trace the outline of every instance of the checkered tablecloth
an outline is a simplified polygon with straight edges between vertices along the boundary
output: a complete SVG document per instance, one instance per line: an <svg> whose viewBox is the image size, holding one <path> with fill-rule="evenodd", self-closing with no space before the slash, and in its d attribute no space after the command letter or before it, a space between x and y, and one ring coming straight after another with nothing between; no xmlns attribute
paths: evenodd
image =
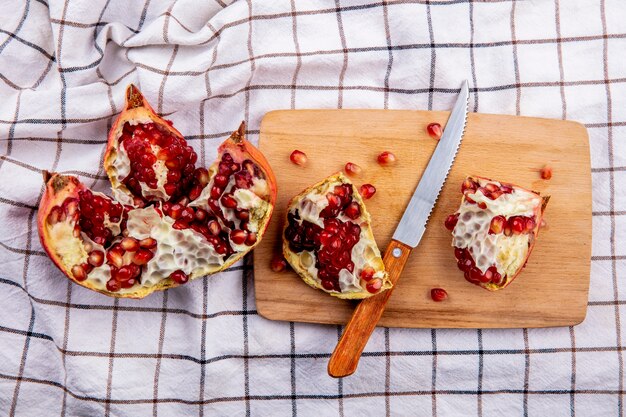
<svg viewBox="0 0 626 417"><path fill-rule="evenodd" d="M624 359L626 307L626 4L623 0L451 1L261 1L241 0L229 5L220 0L0 0L0 416L403 416L615 416L624 414ZM125 85L136 82L157 110L168 115L197 151L202 165L214 160L217 145L245 118L251 139L256 142L261 118L269 110L299 108L449 109L464 78L471 80L471 111L573 119L584 123L589 130L593 185L593 252L588 314L583 324L568 328L500 330L378 329L371 338L356 375L340 381L326 376L326 363L341 332L341 327L269 321L256 314L250 257L223 273L141 300L115 300L69 283L52 264L40 247L35 220L42 189L41 169L77 174L89 186L106 192L110 189L101 164L107 132L122 105Z"/></svg>

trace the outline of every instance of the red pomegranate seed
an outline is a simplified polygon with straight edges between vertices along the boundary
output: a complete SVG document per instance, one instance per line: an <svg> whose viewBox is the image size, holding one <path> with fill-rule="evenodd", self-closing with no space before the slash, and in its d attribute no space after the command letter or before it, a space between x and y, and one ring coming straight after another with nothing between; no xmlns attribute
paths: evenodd
<svg viewBox="0 0 626 417"><path fill-rule="evenodd" d="M459 213L454 213L456 214L452 214L447 217L444 223L445 227L450 231L453 231L458 221Z"/></svg>
<svg viewBox="0 0 626 417"><path fill-rule="evenodd" d="M65 213L63 211L60 206L56 206L51 209L49 216L48 214L48 216L47 220L50 225L54 225L60 221L62 216L65 217Z"/></svg>
<svg viewBox="0 0 626 417"><path fill-rule="evenodd" d="M88 263L94 267L98 267L102 265L104 261L104 253L100 251L96 250L89 252Z"/></svg>
<svg viewBox="0 0 626 417"><path fill-rule="evenodd" d="M164 185L164 189L166 193L168 196L172 196L176 191L177 190L177 186L175 184L171 183L167 183Z"/></svg>
<svg viewBox="0 0 626 417"><path fill-rule="evenodd" d="M502 195L504 194L504 192L500 190L496 190L496 191L491 192L488 197L489 198L492 200L496 200L498 198Z"/></svg>
<svg viewBox="0 0 626 417"><path fill-rule="evenodd" d="M223 189L222 188L215 185L214 185L211 190L210 193L211 198L216 199L218 199L221 195L223 193Z"/></svg>
<svg viewBox="0 0 626 417"><path fill-rule="evenodd" d="M191 189L189 193L189 197L192 201L197 199L201 194L202 190L202 187L198 185L196 185Z"/></svg>
<svg viewBox="0 0 626 417"><path fill-rule="evenodd" d="M334 290L334 284L332 281L328 280L322 280L322 286L326 291L330 291Z"/></svg>
<svg viewBox="0 0 626 417"><path fill-rule="evenodd" d="M499 186L493 183L487 183L484 188L490 192L491 193L499 190Z"/></svg>
<svg viewBox="0 0 626 417"><path fill-rule="evenodd" d="M139 249L140 246L138 241L135 239L131 237L126 237L120 242L120 246L126 251L133 252Z"/></svg>
<svg viewBox="0 0 626 417"><path fill-rule="evenodd" d="M353 220L357 219L360 216L361 212L358 203L354 202L351 202L344 210L344 212L347 217Z"/></svg>
<svg viewBox="0 0 626 417"><path fill-rule="evenodd" d="M525 220L525 228L526 232L532 232L533 230L536 226L536 222L534 218L532 217L527 217Z"/></svg>
<svg viewBox="0 0 626 417"><path fill-rule="evenodd" d="M374 268L370 266L366 266L361 272L360 274L360 278L367 282L371 281L375 273L375 272Z"/></svg>
<svg viewBox="0 0 626 417"><path fill-rule="evenodd" d="M295 150L291 153L290 158L291 162L297 165L304 166L307 162L307 157L305 153L301 151L297 150Z"/></svg>
<svg viewBox="0 0 626 417"><path fill-rule="evenodd" d="M224 188L228 185L229 180L228 176L220 174L219 174L215 176L214 180L214 184L219 187Z"/></svg>
<svg viewBox="0 0 626 417"><path fill-rule="evenodd" d="M395 155L391 152L387 151L384 151L378 155L377 160L379 164L385 166L394 164L397 160Z"/></svg>
<svg viewBox="0 0 626 417"><path fill-rule="evenodd" d="M135 285L136 281L134 278L130 278L130 279L123 281L120 282L122 288L130 288Z"/></svg>
<svg viewBox="0 0 626 417"><path fill-rule="evenodd" d="M270 265L271 269L275 272L281 272L285 270L287 265L286 262L282 256L283 255L275 255L272 259Z"/></svg>
<svg viewBox="0 0 626 417"><path fill-rule="evenodd" d="M249 211L245 209L237 209L235 212L235 217L240 220L245 221L249 220Z"/></svg>
<svg viewBox="0 0 626 417"><path fill-rule="evenodd" d="M120 290L121 289L121 285L120 284L117 280L113 279L111 279L107 282L106 286L107 290L111 292L116 292Z"/></svg>
<svg viewBox="0 0 626 417"><path fill-rule="evenodd" d="M480 281L483 277L483 275L479 268L475 267L472 267L469 271L470 280L475 281Z"/></svg>
<svg viewBox="0 0 626 417"><path fill-rule="evenodd" d="M106 255L106 256L108 263L118 268L120 268L123 264L123 258L122 254L118 252L111 249Z"/></svg>
<svg viewBox="0 0 626 417"><path fill-rule="evenodd" d="M197 168L195 172L195 177L197 181L202 187L206 186L209 182L210 181L210 177L207 169L203 168Z"/></svg>
<svg viewBox="0 0 626 417"><path fill-rule="evenodd" d="M376 192L376 188L371 184L364 184L360 186L359 192L364 199L368 199L372 197Z"/></svg>
<svg viewBox="0 0 626 417"><path fill-rule="evenodd" d="M474 266L474 260L469 257L465 257L467 258L460 259L457 263L458 268L463 271L467 271Z"/></svg>
<svg viewBox="0 0 626 417"><path fill-rule="evenodd" d="M439 302L443 301L447 299L448 295L445 289L441 288L435 288L431 289L431 297L433 301Z"/></svg>
<svg viewBox="0 0 626 417"><path fill-rule="evenodd" d="M429 135L433 138L438 140L441 138L443 131L441 125L438 123L430 123L427 127L427 131Z"/></svg>
<svg viewBox="0 0 626 417"><path fill-rule="evenodd" d="M150 250L141 248L133 255L133 262L138 265L143 265L149 262L152 257L154 256L152 252Z"/></svg>
<svg viewBox="0 0 626 417"><path fill-rule="evenodd" d="M142 248L146 248L150 249L156 247L157 243L157 242L155 239L151 238L145 238L140 241L139 244Z"/></svg>
<svg viewBox="0 0 626 417"><path fill-rule="evenodd" d="M195 219L200 222L204 222L207 219L208 215L207 211L201 208L196 208L195 215Z"/></svg>
<svg viewBox="0 0 626 417"><path fill-rule="evenodd" d="M237 208L237 200L230 194L226 194L221 198L221 202L224 207L233 209Z"/></svg>
<svg viewBox="0 0 626 417"><path fill-rule="evenodd" d="M489 230L489 234L498 234L502 232L506 223L506 219L503 215L499 215L494 217L491 221Z"/></svg>
<svg viewBox="0 0 626 417"><path fill-rule="evenodd" d="M182 212L181 215L180 220L188 223L194 220L195 218L195 213L193 208L189 207L185 207Z"/></svg>
<svg viewBox="0 0 626 417"><path fill-rule="evenodd" d="M507 222L504 226L503 234L506 236L511 236L513 233L512 229L509 222Z"/></svg>
<svg viewBox="0 0 626 417"><path fill-rule="evenodd" d="M517 216L510 217L508 222L511 229L514 234L521 234L525 229L526 228L525 221L521 218Z"/></svg>
<svg viewBox="0 0 626 417"><path fill-rule="evenodd" d="M119 269L115 275L115 277L117 280L122 282L127 281L131 278L132 274L131 268L128 267L130 266L124 266Z"/></svg>
<svg viewBox="0 0 626 417"><path fill-rule="evenodd" d="M172 228L178 230L182 230L187 229L190 227L188 223L182 219L178 219L172 224Z"/></svg>
<svg viewBox="0 0 626 417"><path fill-rule="evenodd" d="M169 278L179 284L185 284L189 279L188 275L186 274L181 270L177 270L170 274Z"/></svg>
<svg viewBox="0 0 626 417"><path fill-rule="evenodd" d="M219 221L214 220L210 220L207 225L210 233L215 236L219 235L219 234L221 231L221 227L218 222Z"/></svg>
<svg viewBox="0 0 626 417"><path fill-rule="evenodd" d="M171 218L175 220L179 218L181 215L183 210L183 206L179 204L173 204L170 209L168 214Z"/></svg>
<svg viewBox="0 0 626 417"><path fill-rule="evenodd" d="M251 246L255 244L257 241L257 234L253 232L249 232L247 237L245 243L247 246Z"/></svg>
<svg viewBox="0 0 626 417"><path fill-rule="evenodd" d="M74 265L71 270L73 277L78 281L83 281L87 278L87 274L84 267L81 265Z"/></svg>
<svg viewBox="0 0 626 417"><path fill-rule="evenodd" d="M347 164L346 162L344 169L346 173L347 174L351 176L355 176L359 175L362 171L362 168L358 165L354 163L350 162L348 162Z"/></svg>
<svg viewBox="0 0 626 417"><path fill-rule="evenodd" d="M371 293L375 293L379 291L381 289L382 285L382 280L377 278L378 279L373 279L366 284L366 290Z"/></svg>
<svg viewBox="0 0 626 417"><path fill-rule="evenodd" d="M540 171L541 178L546 180L550 180L552 177L552 170L551 166L547 165L545 165Z"/></svg>
<svg viewBox="0 0 626 417"><path fill-rule="evenodd" d="M455 247L454 251L455 257L458 261L459 260L466 258L467 253L467 249L463 249L461 248Z"/></svg>
<svg viewBox="0 0 626 417"><path fill-rule="evenodd" d="M230 238L232 242L239 245L244 243L247 237L248 233L244 230L233 230L230 234Z"/></svg>

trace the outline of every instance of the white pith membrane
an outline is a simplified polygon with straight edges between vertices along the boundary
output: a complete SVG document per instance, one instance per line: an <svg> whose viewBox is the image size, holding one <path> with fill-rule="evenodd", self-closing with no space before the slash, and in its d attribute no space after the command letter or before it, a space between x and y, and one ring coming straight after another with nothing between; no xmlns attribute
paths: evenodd
<svg viewBox="0 0 626 417"><path fill-rule="evenodd" d="M381 279L383 283L378 293L391 287L380 253L373 236L370 225L371 219L357 191L353 188L353 200L359 204L362 214L354 220L345 215L343 211L333 218L359 225L361 229L358 242L354 245L351 251L351 259L354 264L353 273L343 267L339 272L338 282L341 291L328 290L323 287L316 265L316 255L314 250L303 250L298 253L291 250L285 238L284 248L286 259L309 285L341 298L363 298L375 295L366 290L367 281L361 279L360 274L364 267L371 267L375 270L372 279ZM336 174L317 184L293 199L290 204L288 212L293 215L297 213L299 217L298 224L308 221L324 229L324 218L320 218L320 212L329 205L326 195L334 190L335 186L347 184L352 187L352 183L342 174ZM325 247L322 243L320 250Z"/></svg>
<svg viewBox="0 0 626 417"><path fill-rule="evenodd" d="M452 231L452 246L469 251L477 267L483 275L491 267L495 265L497 271L502 277L501 285L486 283L482 285L490 289L496 289L501 287L517 274L524 265L533 242L540 217L543 200L538 194L511 185L512 192L502 194L494 199L484 195L480 188L474 191L468 191L463 197L458 212L458 220ZM536 225L534 231L507 235L503 232L490 234L489 232L492 219L497 216L504 216L507 222L514 216L521 216L527 218L534 218ZM469 178L478 183L481 188L490 183L500 187L502 183L477 177ZM468 201L468 197L475 202ZM481 209L480 205L486 206Z"/></svg>

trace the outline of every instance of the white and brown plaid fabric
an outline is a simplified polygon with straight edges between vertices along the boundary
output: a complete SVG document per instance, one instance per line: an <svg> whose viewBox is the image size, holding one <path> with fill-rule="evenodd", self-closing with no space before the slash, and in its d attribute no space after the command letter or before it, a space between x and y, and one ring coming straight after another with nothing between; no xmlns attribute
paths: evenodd
<svg viewBox="0 0 626 417"><path fill-rule="evenodd" d="M454 1L380 1L374 0L292 1L152 0L0 0L0 365L0 415L5 416L413 416L615 416L624 414L624 359L626 307L626 4L623 0ZM46 169L79 175L87 185L106 192L110 188L101 166L107 131L121 108L126 84L137 83L158 111L170 116L206 164L215 157L217 145L245 118L249 123L249 136L256 142L261 118L268 110L298 108L449 109L464 78L470 79L472 111L573 119L586 124L590 136L593 188L593 253L588 315L581 325L571 328L499 330L438 330L378 329L370 340L356 376L338 381L326 376L326 363L341 331L339 327L268 321L256 314L250 259L225 272L143 300L114 300L72 284L52 265L40 246L35 223L37 205L43 191L41 171Z"/></svg>

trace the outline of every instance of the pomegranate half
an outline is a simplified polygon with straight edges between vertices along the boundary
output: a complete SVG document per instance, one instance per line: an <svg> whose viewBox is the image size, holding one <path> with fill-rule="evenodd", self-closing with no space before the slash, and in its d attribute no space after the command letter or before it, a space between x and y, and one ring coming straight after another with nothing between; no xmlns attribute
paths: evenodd
<svg viewBox="0 0 626 417"><path fill-rule="evenodd" d="M186 283L192 279L224 270L241 258L259 243L272 214L276 198L275 177L264 156L244 138L244 124L218 148L218 158L209 169L195 167L197 156L176 130L156 115L134 86L127 89L127 106L111 130L105 158L105 167L110 178L117 201L101 193L91 191L75 177L56 174L45 174L46 189L39 206L38 227L42 245L52 260L69 278L83 286L111 296L141 298L153 292ZM164 149L174 155L174 162L159 155ZM176 186L174 192L162 194L160 188L167 189L168 185ZM158 180L155 189L152 174ZM125 171L119 167L131 167Z"/></svg>
<svg viewBox="0 0 626 417"><path fill-rule="evenodd" d="M536 240L545 207L550 197L541 197L538 193L513 185L475 176L466 178L461 187L463 195L459 210L445 219L445 227L452 232L454 251L459 269L463 271L466 280L489 290L494 291L504 288L514 280L526 264Z"/></svg>
<svg viewBox="0 0 626 417"><path fill-rule="evenodd" d="M341 173L337 173L310 187L292 199L288 206L286 222L283 232L283 254L292 267L308 285L325 291L336 297L346 299L363 299L379 293L392 287L387 275L380 252L377 246L370 226L371 218L360 195L348 178Z"/></svg>

